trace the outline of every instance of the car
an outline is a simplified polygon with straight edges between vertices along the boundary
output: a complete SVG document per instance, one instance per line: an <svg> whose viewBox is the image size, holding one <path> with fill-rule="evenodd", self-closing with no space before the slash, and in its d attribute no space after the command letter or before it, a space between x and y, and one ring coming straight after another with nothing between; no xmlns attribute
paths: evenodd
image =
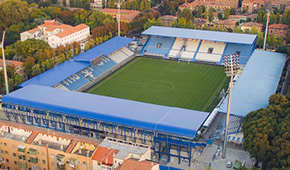
<svg viewBox="0 0 290 170"><path fill-rule="evenodd" d="M233 167L232 166L232 162L231 161L227 161L226 167L229 168Z"/></svg>

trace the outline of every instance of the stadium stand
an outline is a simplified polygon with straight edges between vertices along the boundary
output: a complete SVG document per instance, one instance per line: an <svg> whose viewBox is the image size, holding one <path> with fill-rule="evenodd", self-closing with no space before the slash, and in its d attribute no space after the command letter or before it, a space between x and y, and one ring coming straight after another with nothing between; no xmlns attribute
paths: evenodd
<svg viewBox="0 0 290 170"><path fill-rule="evenodd" d="M163 56L167 56L175 40L174 38L163 37L155 36L151 36L147 41L145 49L144 46L142 50L144 54L152 55Z"/></svg>
<svg viewBox="0 0 290 170"><path fill-rule="evenodd" d="M245 65L250 56L253 52L255 48L257 39L257 35L244 34L221 32L211 31L197 30L177 28L153 26L148 29L141 34L146 35L149 37L142 50L141 51L141 55L148 54L158 56L162 56L165 58L180 58L189 59L193 62L197 61L214 63L220 65L224 54L233 54L240 50L242 51L241 61L240 65ZM166 48L166 50L161 48L156 48L159 42L164 42L168 41ZM169 48L169 53L167 49L172 42L175 37L175 40L171 48Z"/></svg>
<svg viewBox="0 0 290 170"><path fill-rule="evenodd" d="M103 139L107 137L113 138L117 140L127 140L136 145L151 147L154 155L158 155L159 158L165 157L178 158L186 159L191 166L192 152L196 147L206 147L205 143L194 142L194 139L200 127L203 123L208 115L208 113L199 111L157 105L115 98L78 92L67 91L49 87L34 85L28 85L12 93L5 95L2 99L2 107L9 120L31 125L40 126L69 133L75 133L79 135L93 136L99 139ZM17 114L14 113L17 109Z"/></svg>
<svg viewBox="0 0 290 170"><path fill-rule="evenodd" d="M35 77L19 85L19 87L24 87L31 84L41 85L46 86L58 88L66 90L78 90L85 85L115 66L118 63L123 61L130 56L132 56L134 53L124 46L132 41L133 39L121 37L115 37L85 52L80 54L72 59L61 64ZM101 61L98 65L94 65L92 61L101 56ZM115 61L108 57L114 55L116 53L120 55L113 58L117 61Z"/></svg>

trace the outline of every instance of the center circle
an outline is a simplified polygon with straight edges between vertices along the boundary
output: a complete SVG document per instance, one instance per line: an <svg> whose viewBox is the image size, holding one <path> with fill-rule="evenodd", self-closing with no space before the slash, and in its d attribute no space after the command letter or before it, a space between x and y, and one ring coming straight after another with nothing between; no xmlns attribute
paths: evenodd
<svg viewBox="0 0 290 170"><path fill-rule="evenodd" d="M154 91L156 92L169 91L175 88L174 84L170 82L161 80L153 80L155 81L150 81L143 84L145 85L143 85L146 90Z"/></svg>

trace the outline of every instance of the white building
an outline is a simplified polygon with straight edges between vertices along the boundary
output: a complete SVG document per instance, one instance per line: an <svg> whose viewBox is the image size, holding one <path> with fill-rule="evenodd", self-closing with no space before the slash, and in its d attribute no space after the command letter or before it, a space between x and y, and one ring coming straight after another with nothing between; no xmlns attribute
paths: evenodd
<svg viewBox="0 0 290 170"><path fill-rule="evenodd" d="M64 47L67 43L71 43L80 41L84 42L87 39L90 34L90 27L84 24L81 24L74 27L66 24L63 24L57 21L53 20L46 20L45 19L44 24L40 25L36 28L26 31L21 33L20 36L21 41L24 41L28 39L39 39L43 40L48 43L50 47L55 48L60 45L64 45Z"/></svg>

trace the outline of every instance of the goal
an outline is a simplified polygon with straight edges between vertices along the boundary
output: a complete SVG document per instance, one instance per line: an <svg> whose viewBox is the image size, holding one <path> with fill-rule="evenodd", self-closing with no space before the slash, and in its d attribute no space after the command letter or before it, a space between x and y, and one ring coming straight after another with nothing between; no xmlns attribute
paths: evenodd
<svg viewBox="0 0 290 170"><path fill-rule="evenodd" d="M185 62L190 63L191 59L184 59L180 58L182 59L178 59L178 62Z"/></svg>

